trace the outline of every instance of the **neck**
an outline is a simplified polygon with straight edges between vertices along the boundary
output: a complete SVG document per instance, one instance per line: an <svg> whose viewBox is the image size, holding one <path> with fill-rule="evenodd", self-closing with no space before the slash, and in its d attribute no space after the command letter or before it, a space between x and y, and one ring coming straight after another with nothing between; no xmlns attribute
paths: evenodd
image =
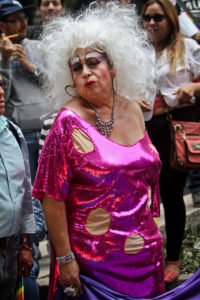
<svg viewBox="0 0 200 300"><path fill-rule="evenodd" d="M158 55L164 51L169 45L168 39L167 41L166 39L158 42L156 42L154 44L155 50L157 55Z"/></svg>
<svg viewBox="0 0 200 300"><path fill-rule="evenodd" d="M107 110L112 110L113 104L114 95L113 90L109 95L107 94L106 96L102 94L100 97L96 97L87 99L82 99L85 101L92 104L100 110L109 109Z"/></svg>
<svg viewBox="0 0 200 300"><path fill-rule="evenodd" d="M164 49L163 44L159 43L155 43L154 46L156 53L156 55L159 55Z"/></svg>

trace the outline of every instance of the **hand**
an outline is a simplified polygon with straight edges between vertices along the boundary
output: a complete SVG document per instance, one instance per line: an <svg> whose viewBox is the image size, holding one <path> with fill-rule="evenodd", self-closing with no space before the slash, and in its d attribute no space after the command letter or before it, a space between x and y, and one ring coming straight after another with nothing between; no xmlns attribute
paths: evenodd
<svg viewBox="0 0 200 300"><path fill-rule="evenodd" d="M26 249L20 249L19 253L18 254L18 276L24 275L23 276L27 278L33 266L33 260L31 251Z"/></svg>
<svg viewBox="0 0 200 300"><path fill-rule="evenodd" d="M64 288L70 285L73 285L77 287L79 291L80 295L81 294L83 293L79 276L80 271L79 266L76 260L74 260L66 264L60 265L59 264L60 278L61 284L62 284Z"/></svg>
<svg viewBox="0 0 200 300"><path fill-rule="evenodd" d="M9 40L11 39L5 37L5 34L2 33L0 47L2 55L2 60L5 61L9 61L12 55L14 47L13 43Z"/></svg>
<svg viewBox="0 0 200 300"><path fill-rule="evenodd" d="M151 111L152 109L150 105L150 101L149 103L146 99L136 99L136 101L140 106L142 110L142 111L146 112L147 111Z"/></svg>
<svg viewBox="0 0 200 300"><path fill-rule="evenodd" d="M23 68L29 70L27 71L34 72L35 70L35 65L28 60L30 59L28 59L24 50L21 45L17 44L15 44L12 54L13 60L15 61L19 61Z"/></svg>
<svg viewBox="0 0 200 300"><path fill-rule="evenodd" d="M190 102L190 101L195 94L197 85L195 84L197 83L191 83L187 84L179 88L174 92L171 94L176 95L177 95L177 98L179 102L185 103Z"/></svg>

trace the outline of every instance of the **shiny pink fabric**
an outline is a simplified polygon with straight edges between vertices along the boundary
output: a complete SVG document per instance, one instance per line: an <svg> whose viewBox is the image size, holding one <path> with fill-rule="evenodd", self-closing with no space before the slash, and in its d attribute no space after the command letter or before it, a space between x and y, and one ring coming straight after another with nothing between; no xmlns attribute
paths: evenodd
<svg viewBox="0 0 200 300"><path fill-rule="evenodd" d="M133 145L123 146L101 135L94 127L70 110L64 108L57 118L47 138L39 161L39 165L34 185L33 196L42 200L45 192L51 197L65 202L68 218L69 232L71 245L81 269L81 273L89 276L118 292L136 297L154 297L164 292L163 269L163 244L162 237L152 216L159 216L159 201L158 180L161 164L158 154L147 134ZM96 208L102 208L109 213L111 220L109 228L104 234L92 235L86 229L88 214ZM94 150L85 154L79 152L75 149L72 138L72 133L75 128L81 129L89 136L94 145ZM125 249L126 238L137 233L144 241L144 247L136 254L126 254ZM59 282L57 265L53 254L51 269L51 290L49 299L53 299ZM147 206L150 188L152 201L151 208Z"/></svg>

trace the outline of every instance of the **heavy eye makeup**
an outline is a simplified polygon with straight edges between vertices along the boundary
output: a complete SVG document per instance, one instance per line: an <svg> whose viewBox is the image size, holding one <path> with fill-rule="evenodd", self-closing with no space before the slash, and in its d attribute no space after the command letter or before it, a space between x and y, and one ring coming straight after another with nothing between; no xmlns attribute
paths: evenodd
<svg viewBox="0 0 200 300"><path fill-rule="evenodd" d="M97 52L90 52L89 54L88 52L84 58L85 63L88 67L92 68L94 66L98 65L105 57L99 53ZM77 72L83 69L83 64L81 62L81 58L78 56L76 56L71 59L70 65L72 72Z"/></svg>

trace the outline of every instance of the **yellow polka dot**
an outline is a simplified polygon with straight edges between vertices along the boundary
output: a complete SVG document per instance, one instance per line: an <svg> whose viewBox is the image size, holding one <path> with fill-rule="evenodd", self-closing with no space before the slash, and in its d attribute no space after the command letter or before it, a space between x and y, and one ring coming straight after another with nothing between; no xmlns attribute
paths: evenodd
<svg viewBox="0 0 200 300"><path fill-rule="evenodd" d="M109 228L111 220L110 214L104 209L102 208L97 208L89 213L86 224L86 229L90 234L95 235L101 235L107 232Z"/></svg>
<svg viewBox="0 0 200 300"><path fill-rule="evenodd" d="M133 234L128 237L127 238L125 242L125 253L130 254L136 254L142 250L143 250L144 246L144 239L141 235L137 234Z"/></svg>

